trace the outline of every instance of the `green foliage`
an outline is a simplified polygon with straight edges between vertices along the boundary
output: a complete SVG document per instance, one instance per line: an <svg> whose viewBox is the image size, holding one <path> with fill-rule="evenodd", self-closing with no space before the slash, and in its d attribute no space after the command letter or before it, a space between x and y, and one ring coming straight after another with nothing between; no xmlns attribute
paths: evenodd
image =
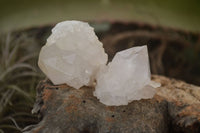
<svg viewBox="0 0 200 133"><path fill-rule="evenodd" d="M38 80L42 78L42 75L38 73L37 62L37 57L39 49L37 49L37 43L33 38L29 36L24 34L20 35L9 34L7 35L1 35L0 42L0 132L20 132L22 128L28 124L32 124L37 122L37 117L30 114L35 98L35 88L38 82Z"/></svg>

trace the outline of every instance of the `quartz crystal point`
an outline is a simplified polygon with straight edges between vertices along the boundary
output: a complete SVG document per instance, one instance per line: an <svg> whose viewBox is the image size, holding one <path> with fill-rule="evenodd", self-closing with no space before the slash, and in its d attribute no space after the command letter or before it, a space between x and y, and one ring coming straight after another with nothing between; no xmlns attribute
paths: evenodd
<svg viewBox="0 0 200 133"><path fill-rule="evenodd" d="M155 92L154 87L148 85L150 82L150 78L149 59L147 50L147 46L142 46L140 47L135 47L122 51L118 52L114 57L111 63L108 64L108 66L104 66L99 72L97 75L97 83L96 88L94 94L100 101L101 102L107 105L126 105L130 102L134 100L137 100L151 98L154 96Z"/></svg>
<svg viewBox="0 0 200 133"><path fill-rule="evenodd" d="M90 87L94 81L97 72L101 66L105 66L107 62L107 55L104 51L102 43L98 39L94 32L93 28L89 26L89 24L84 22L76 21L66 21L59 23L52 29L52 33L47 40L46 45L43 46L40 52L38 64L40 68L52 82L56 85L65 83L77 89L85 85Z"/></svg>

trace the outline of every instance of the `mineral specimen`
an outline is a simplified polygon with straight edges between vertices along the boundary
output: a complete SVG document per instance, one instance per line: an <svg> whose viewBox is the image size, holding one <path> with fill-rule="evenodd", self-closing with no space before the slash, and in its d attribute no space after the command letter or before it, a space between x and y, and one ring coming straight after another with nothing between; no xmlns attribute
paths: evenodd
<svg viewBox="0 0 200 133"><path fill-rule="evenodd" d="M99 70L100 66L104 66L107 62L107 55L104 51L102 43L98 39L94 32L93 28L88 25L88 23L77 21L66 21L59 23L52 29L52 33L48 39L46 45L43 46L40 52L38 64L41 69L47 76L55 85L65 83L77 89L85 85L87 86L91 86L93 82L97 72Z"/></svg>
<svg viewBox="0 0 200 133"><path fill-rule="evenodd" d="M107 66L106 64L108 59L107 55L104 51L103 45L98 39L94 32L93 28L88 25L88 23L77 21L65 21L60 23L59 23L52 29L52 33L48 39L46 45L43 46L40 53L38 63L40 68L55 85L61 84L65 83L77 89L83 86L90 86L95 85L95 79L96 81L96 85L95 89L94 94L101 102L107 105L126 105L133 100L137 100L151 98L154 96L155 92L154 88L160 85L150 82L150 75L148 54L147 50L147 46L136 47L125 50L117 53L114 57L112 61Z"/></svg>
<svg viewBox="0 0 200 133"><path fill-rule="evenodd" d="M142 99L151 98L154 96L155 92L154 88L150 85L148 85L150 82L150 78L149 61L148 57L147 46L142 46L140 47L135 47L122 51L118 52L114 57L111 63L101 69L97 75L97 83L94 94L100 101L101 102L107 105L126 105L130 102L134 100L138 100Z"/></svg>

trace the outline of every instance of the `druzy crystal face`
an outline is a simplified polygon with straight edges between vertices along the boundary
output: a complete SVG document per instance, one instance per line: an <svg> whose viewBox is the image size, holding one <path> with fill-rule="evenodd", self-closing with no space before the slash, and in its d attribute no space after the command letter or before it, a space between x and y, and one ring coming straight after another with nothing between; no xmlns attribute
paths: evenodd
<svg viewBox="0 0 200 133"><path fill-rule="evenodd" d="M52 82L56 85L65 83L77 89L85 85L90 87L94 81L97 72L101 66L105 66L107 62L107 55L104 51L102 43L98 39L94 32L93 28L88 25L88 23L77 21L66 21L59 23L52 29L52 33L47 40L47 43L42 48L40 52L38 64L40 68Z"/></svg>
<svg viewBox="0 0 200 133"><path fill-rule="evenodd" d="M122 51L118 52L114 57L112 61L106 66L100 70L96 78L97 82L96 88L94 94L103 103L107 105L127 105L129 101L135 100L139 100L143 98L152 98L155 92L154 89L150 86L147 85L150 83L150 77L149 62L147 48L146 46L142 46L140 47L135 47Z"/></svg>

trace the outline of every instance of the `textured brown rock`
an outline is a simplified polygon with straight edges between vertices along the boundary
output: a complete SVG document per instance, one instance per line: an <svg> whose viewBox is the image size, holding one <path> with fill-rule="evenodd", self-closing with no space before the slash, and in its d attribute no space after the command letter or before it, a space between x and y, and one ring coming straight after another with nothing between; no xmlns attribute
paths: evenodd
<svg viewBox="0 0 200 133"><path fill-rule="evenodd" d="M157 93L153 99L134 101L126 106L106 106L101 103L92 95L94 88L84 87L78 90L72 88L66 85L55 86L48 80L41 81L38 86L37 91L37 99L33 109L33 113L38 113L41 117L41 122L36 125L30 126L24 129L24 132L29 133L174 133L200 133L200 87L192 85L176 80L160 76L152 76L153 80L162 83L161 87L157 89Z"/></svg>

